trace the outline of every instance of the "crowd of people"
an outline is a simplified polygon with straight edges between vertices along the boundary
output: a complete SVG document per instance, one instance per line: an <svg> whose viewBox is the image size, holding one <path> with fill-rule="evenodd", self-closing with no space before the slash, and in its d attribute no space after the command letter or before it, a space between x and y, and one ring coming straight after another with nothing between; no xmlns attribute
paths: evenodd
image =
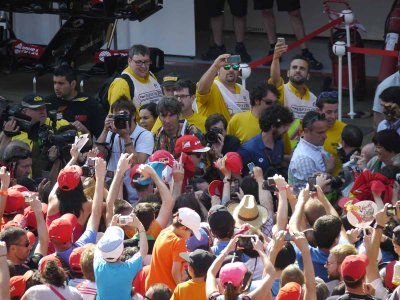
<svg viewBox="0 0 400 300"><path fill-rule="evenodd" d="M279 61L288 47L280 40L275 44L270 76L249 91L240 84L240 64L229 62L230 54L219 54L197 83L177 73L167 74L160 83L149 70L151 62L148 47L136 44L129 50L128 65L106 88L107 103L77 91L77 78L72 68L64 65L57 68L53 74L54 94L50 96L28 95L15 107L9 108L0 137L0 215L2 221L0 235L0 299L123 299L174 300L299 299L400 299L400 224L400 130L400 87L390 78L378 86L375 104L376 131L371 143L365 143L362 128L338 121L338 94L334 91L326 91L316 95L307 87L310 65L307 55L292 58L286 77L281 74ZM366 200L374 202L367 222L361 216L362 206L356 206Z"/></svg>

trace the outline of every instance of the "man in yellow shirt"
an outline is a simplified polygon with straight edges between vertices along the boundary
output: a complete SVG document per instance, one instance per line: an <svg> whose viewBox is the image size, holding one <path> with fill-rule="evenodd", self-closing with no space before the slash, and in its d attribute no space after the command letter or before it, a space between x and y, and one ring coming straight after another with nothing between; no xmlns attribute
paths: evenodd
<svg viewBox="0 0 400 300"><path fill-rule="evenodd" d="M194 102L196 98L196 85L190 80L181 80L176 81L173 92L176 99L181 103L182 109L180 120L187 120L188 123L193 125L199 129L204 134L206 133L205 124L206 118L202 115L194 111L192 107ZM160 119L161 118L157 118L157 120L153 127L151 132L155 135L162 126Z"/></svg>
<svg viewBox="0 0 400 300"><path fill-rule="evenodd" d="M241 144L252 138L261 132L259 125L259 118L262 111L273 104L277 102L279 94L275 86L268 84L262 83L254 88L251 92L250 97L251 110L249 111L239 113L234 115L231 119L228 124L227 130L227 134L236 136L240 140Z"/></svg>
<svg viewBox="0 0 400 300"><path fill-rule="evenodd" d="M221 113L228 122L234 114L245 111L250 110L250 101L248 91L239 84L237 82L240 70L240 63L228 63L228 58L232 55L228 54L221 54L203 75L197 85L196 98L199 113L206 117L213 114Z"/></svg>
<svg viewBox="0 0 400 300"><path fill-rule="evenodd" d="M338 94L335 90L330 92L322 92L319 96L316 104L318 112L324 114L328 124L328 129L326 132L327 139L326 137L324 144L324 149L334 157L335 161L335 167L331 175L337 176L342 167L342 163L339 155L337 149L340 145L342 139L341 136L343 130L346 124L338 120Z"/></svg>
<svg viewBox="0 0 400 300"><path fill-rule="evenodd" d="M139 110L142 105L152 102L157 102L163 96L161 88L154 75L149 70L151 62L149 49L143 45L134 45L129 49L128 60L128 67L123 70L122 74L127 74L132 82L134 87L134 94L131 95L129 84L124 78L116 78L110 85L108 92L108 101L110 106L122 96L124 96L132 100L137 110L137 117L139 114Z"/></svg>
<svg viewBox="0 0 400 300"><path fill-rule="evenodd" d="M309 70L309 62L305 57L299 56L295 56L291 61L287 73L288 81L286 84L281 76L280 63L280 59L287 51L287 45L281 42L278 42L275 47L273 60L271 64L271 77L267 82L276 86L280 95L279 100L281 104L289 108L293 113L295 119L288 131L290 141L293 149L301 137L300 122L308 111L314 111L316 108L316 102L317 98L309 89L306 84L310 77Z"/></svg>

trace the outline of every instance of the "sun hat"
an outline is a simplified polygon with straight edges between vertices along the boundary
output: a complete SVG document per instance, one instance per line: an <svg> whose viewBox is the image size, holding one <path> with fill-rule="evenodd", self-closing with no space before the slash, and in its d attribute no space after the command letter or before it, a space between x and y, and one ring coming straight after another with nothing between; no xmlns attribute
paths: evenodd
<svg viewBox="0 0 400 300"><path fill-rule="evenodd" d="M255 228L259 228L268 220L269 214L267 209L260 205L257 205L254 195L244 195L240 202L241 203L234 203L230 204L227 208L230 213L231 213L237 224L241 224L248 223L255 227Z"/></svg>

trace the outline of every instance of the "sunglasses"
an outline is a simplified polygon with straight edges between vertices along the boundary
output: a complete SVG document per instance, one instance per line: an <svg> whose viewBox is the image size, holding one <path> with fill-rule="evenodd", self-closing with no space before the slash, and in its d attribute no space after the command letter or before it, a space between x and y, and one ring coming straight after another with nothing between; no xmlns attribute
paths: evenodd
<svg viewBox="0 0 400 300"><path fill-rule="evenodd" d="M229 64L225 64L224 67L225 70L230 70L232 68L234 70L238 70L240 69L240 65L238 64L231 64L233 65Z"/></svg>
<svg viewBox="0 0 400 300"><path fill-rule="evenodd" d="M319 100L322 98L337 98L338 96L338 92L336 91L324 91L323 93L322 91L318 97L318 101Z"/></svg>

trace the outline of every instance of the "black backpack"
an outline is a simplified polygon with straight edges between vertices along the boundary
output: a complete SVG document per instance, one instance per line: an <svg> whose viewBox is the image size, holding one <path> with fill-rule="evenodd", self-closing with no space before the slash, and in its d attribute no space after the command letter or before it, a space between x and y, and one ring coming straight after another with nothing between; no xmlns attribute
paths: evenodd
<svg viewBox="0 0 400 300"><path fill-rule="evenodd" d="M104 83L99 90L97 97L97 100L99 104L104 110L107 114L109 112L110 108L110 106L108 100L108 94L109 88L111 84L115 79L120 78L124 79L127 83L128 83L130 92L131 98L133 98L135 88L132 80L128 74L124 73L120 74L116 74L108 78Z"/></svg>

